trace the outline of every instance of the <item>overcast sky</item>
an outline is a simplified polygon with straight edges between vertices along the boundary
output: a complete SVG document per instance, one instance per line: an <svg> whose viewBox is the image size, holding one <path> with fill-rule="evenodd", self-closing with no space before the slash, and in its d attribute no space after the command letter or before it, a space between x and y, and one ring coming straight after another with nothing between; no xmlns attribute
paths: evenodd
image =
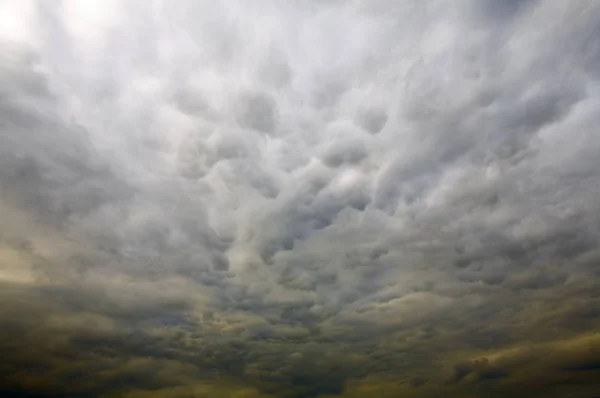
<svg viewBox="0 0 600 398"><path fill-rule="evenodd" d="M204 398L559 397L590 398L600 395L600 20L600 1L530 0L178 0L174 1L0 0L0 397Z"/></svg>

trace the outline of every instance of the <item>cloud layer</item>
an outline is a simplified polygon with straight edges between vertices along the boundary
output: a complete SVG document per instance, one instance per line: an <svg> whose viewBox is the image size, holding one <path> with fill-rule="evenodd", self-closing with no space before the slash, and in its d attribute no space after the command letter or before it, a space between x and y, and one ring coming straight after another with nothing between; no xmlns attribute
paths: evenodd
<svg viewBox="0 0 600 398"><path fill-rule="evenodd" d="M600 367L600 198L600 3L552 0L370 1L75 1L4 1L0 6L0 395L31 397L364 397L597 396Z"/></svg>

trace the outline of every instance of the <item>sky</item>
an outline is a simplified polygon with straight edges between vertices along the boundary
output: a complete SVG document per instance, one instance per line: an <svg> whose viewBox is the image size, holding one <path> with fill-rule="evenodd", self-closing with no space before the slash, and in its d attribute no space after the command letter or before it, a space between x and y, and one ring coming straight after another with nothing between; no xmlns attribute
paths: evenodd
<svg viewBox="0 0 600 398"><path fill-rule="evenodd" d="M495 397L594 398L600 394L600 1L529 0L174 0L0 0L0 397L135 398L290 398Z"/></svg>

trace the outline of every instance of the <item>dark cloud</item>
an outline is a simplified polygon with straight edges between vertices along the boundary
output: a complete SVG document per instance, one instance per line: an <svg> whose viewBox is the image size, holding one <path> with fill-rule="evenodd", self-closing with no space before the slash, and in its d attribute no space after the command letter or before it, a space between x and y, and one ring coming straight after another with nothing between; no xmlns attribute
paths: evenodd
<svg viewBox="0 0 600 398"><path fill-rule="evenodd" d="M0 3L0 376L0 396L269 398L273 397L500 396L588 397L597 396L599 307L598 240L600 233L598 109L598 5L548 0L432 2L378 0L349 2L182 2L178 4L64 1L56 7L26 1Z"/></svg>

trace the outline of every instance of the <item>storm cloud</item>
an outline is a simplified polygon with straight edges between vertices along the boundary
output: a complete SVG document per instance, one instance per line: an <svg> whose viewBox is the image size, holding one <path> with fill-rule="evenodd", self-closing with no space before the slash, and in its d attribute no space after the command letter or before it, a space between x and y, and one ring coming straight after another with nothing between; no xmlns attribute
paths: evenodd
<svg viewBox="0 0 600 398"><path fill-rule="evenodd" d="M237 398L386 397L591 397L600 395L600 135L600 3L555 0L365 1L86 1L0 0L0 391L2 397L233 397Z"/></svg>

